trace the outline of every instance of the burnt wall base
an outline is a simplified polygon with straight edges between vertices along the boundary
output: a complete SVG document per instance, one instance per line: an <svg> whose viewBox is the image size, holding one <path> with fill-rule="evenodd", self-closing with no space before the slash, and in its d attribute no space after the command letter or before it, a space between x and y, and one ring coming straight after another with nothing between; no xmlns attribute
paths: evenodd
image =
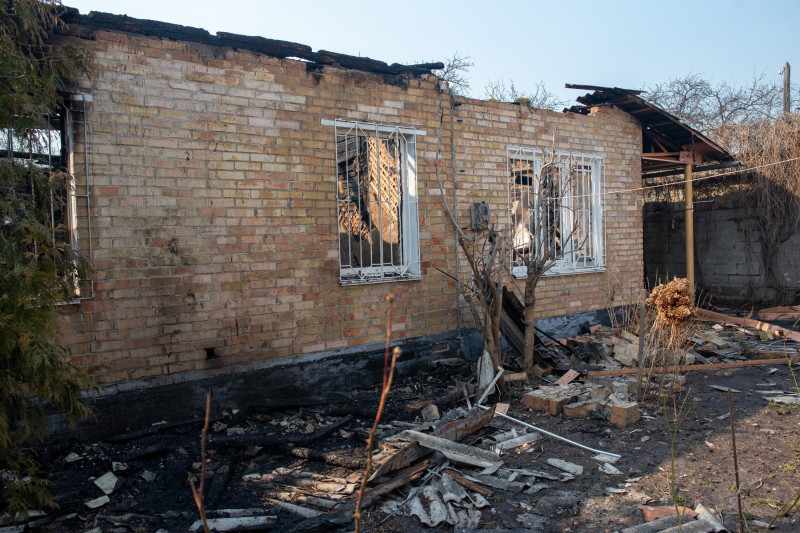
<svg viewBox="0 0 800 533"><path fill-rule="evenodd" d="M237 408L241 409L262 404L267 400L294 398L305 396L341 393L347 394L351 389L374 385L382 379L384 347L375 345L336 353L323 353L201 372L193 372L103 389L102 394L89 402L95 410L95 416L71 429L62 417L53 416L49 422L49 433L58 440L71 437L95 440L142 428L161 421L170 422L203 417L206 392L212 392L213 410ZM417 338L394 344L402 346L403 352L397 367L397 376L406 376L425 368L430 361L455 356L460 352L461 340L453 333ZM475 344L474 335L467 332L463 335L470 345Z"/></svg>

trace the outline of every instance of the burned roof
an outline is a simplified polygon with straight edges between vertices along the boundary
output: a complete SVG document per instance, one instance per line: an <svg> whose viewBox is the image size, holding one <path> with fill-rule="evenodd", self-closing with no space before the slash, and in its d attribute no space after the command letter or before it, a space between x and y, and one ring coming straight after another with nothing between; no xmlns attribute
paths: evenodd
<svg viewBox="0 0 800 533"><path fill-rule="evenodd" d="M293 42L222 32L213 35L204 29L157 21L92 11L87 15L81 14L76 8L64 7L61 17L66 24L81 26L91 30L117 31L178 41L195 42L214 46L227 47L239 51L252 52L278 58L294 58L307 61L320 66L328 65L386 75L420 76L445 67L439 62L408 65L390 64L365 57L359 57L322 50L315 52L309 46ZM69 28L66 33L73 33L73 29Z"/></svg>
<svg viewBox="0 0 800 533"><path fill-rule="evenodd" d="M576 99L581 104L564 110L575 113L587 114L592 106L614 105L641 121L643 138L642 155L642 172L676 169L682 169L688 162L697 165L704 163L724 164L733 162L733 158L726 150L666 111L638 96L644 91L599 86L567 84L567 88L594 91Z"/></svg>

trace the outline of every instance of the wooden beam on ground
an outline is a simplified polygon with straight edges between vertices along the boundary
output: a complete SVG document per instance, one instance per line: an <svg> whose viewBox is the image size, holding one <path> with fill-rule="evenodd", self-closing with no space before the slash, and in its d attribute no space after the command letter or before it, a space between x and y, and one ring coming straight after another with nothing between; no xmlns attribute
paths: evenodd
<svg viewBox="0 0 800 533"><path fill-rule="evenodd" d="M682 365L678 367L656 367L651 369L652 372L703 371L742 367L775 364L787 363L787 358L781 359L765 359L711 364L689 365ZM602 371L592 371L588 373L587 377L617 376L634 374L638 372L637 368Z"/></svg>
<svg viewBox="0 0 800 533"><path fill-rule="evenodd" d="M715 312L700 308L696 308L697 319L712 322L725 322L742 326L751 327L763 331L771 332L795 341L800 343L800 333L764 322L756 320L731 316L724 314Z"/></svg>
<svg viewBox="0 0 800 533"><path fill-rule="evenodd" d="M487 425L494 415L494 407L483 411L477 408L466 416L444 425L433 432L434 436L454 441L459 441ZM430 454L433 452L416 442L412 442L402 448L376 466L368 481L372 481L394 470L401 468Z"/></svg>

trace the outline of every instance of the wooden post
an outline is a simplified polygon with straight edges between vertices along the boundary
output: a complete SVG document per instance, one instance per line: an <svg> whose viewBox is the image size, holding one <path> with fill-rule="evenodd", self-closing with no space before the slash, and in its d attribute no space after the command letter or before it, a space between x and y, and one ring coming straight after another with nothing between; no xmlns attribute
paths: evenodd
<svg viewBox="0 0 800 533"><path fill-rule="evenodd" d="M788 115L791 111L791 97L790 70L790 66L787 61L783 70L783 113Z"/></svg>
<svg viewBox="0 0 800 533"><path fill-rule="evenodd" d="M694 243L693 193L692 170L692 164L688 162L685 166L685 239L686 275L689 283L691 296L694 297L695 289L695 274Z"/></svg>

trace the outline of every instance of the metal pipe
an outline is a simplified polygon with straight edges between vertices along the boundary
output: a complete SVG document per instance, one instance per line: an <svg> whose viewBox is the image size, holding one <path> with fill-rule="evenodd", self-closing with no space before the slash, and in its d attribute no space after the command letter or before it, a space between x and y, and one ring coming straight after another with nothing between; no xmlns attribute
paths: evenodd
<svg viewBox="0 0 800 533"><path fill-rule="evenodd" d="M610 456L618 458L621 458L621 455L595 449L570 440L522 421L501 413L495 412L495 415L542 433L556 439L573 445L591 452ZM487 411L490 408L479 404L475 404L480 408Z"/></svg>
<svg viewBox="0 0 800 533"><path fill-rule="evenodd" d="M685 182L684 186L685 192L685 242L686 272L692 298L694 298L695 284L694 232L693 197L692 163L687 163L684 170Z"/></svg>

